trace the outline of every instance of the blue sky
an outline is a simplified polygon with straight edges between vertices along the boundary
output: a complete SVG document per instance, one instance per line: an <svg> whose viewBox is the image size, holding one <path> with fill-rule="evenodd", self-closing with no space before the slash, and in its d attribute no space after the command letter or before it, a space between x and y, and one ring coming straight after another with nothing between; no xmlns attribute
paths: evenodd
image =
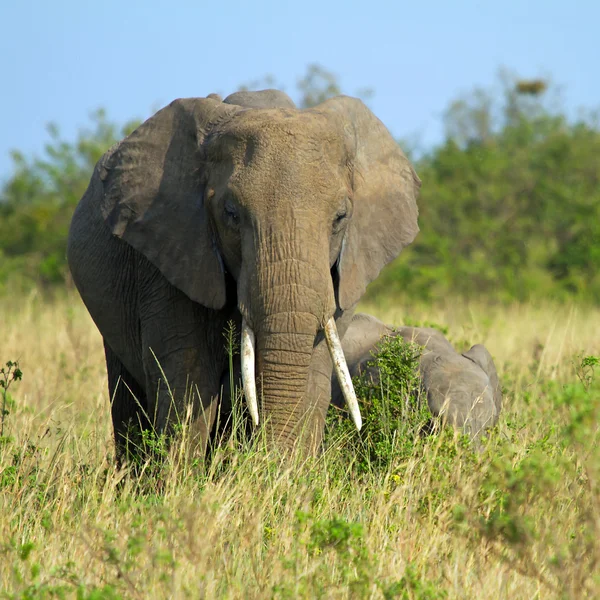
<svg viewBox="0 0 600 600"><path fill-rule="evenodd" d="M11 175L10 149L17 148L28 154L40 153L48 138L45 127L50 120L58 124L65 138L73 139L79 127L89 125L89 113L100 106L106 108L110 119L122 122L134 117L145 118L175 98L234 92L238 85L270 74L294 95L296 82L310 63L318 63L338 76L344 92L351 94L364 87L372 87L375 94L368 104L396 136L417 138L425 147L438 142L442 134L442 113L452 99L476 86L493 86L502 65L524 77L549 76L564 88L563 99L571 115L580 107L600 107L600 33L600 1L512 0L495 1L453 0L384 1L322 0L179 1L133 0L3 0L0 4L1 89L0 98L0 181Z"/></svg>

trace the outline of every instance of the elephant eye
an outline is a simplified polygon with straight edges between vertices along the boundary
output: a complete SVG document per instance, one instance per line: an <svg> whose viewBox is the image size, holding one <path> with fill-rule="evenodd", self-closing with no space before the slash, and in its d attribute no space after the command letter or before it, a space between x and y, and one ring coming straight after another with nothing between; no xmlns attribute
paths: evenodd
<svg viewBox="0 0 600 600"><path fill-rule="evenodd" d="M343 223L346 218L348 213L347 209L343 209L339 210L334 219L333 224L333 232L336 233L339 231Z"/></svg>
<svg viewBox="0 0 600 600"><path fill-rule="evenodd" d="M224 206L224 215L227 221L232 225L237 226L239 222L239 217L238 212L235 206L231 202L226 202Z"/></svg>

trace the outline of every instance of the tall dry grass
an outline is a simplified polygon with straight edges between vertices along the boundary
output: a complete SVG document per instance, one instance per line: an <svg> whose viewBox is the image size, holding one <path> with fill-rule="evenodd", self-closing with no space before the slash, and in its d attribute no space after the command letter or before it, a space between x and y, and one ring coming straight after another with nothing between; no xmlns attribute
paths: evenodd
<svg viewBox="0 0 600 600"><path fill-rule="evenodd" d="M600 354L600 310L578 306L489 306L459 302L436 306L364 307L388 322L436 323L448 327L448 337L459 347L484 342L494 357L506 388L504 410L498 426L478 453L451 432L415 440L413 453L399 452L383 470L356 471L343 440L334 440L320 458L280 463L257 444L224 444L208 467L185 461L160 467L138 480L115 470L101 337L75 295L47 303L37 294L0 300L0 364L18 358L24 378L12 385L0 454L0 588L7 597L154 598L509 598L600 597L600 528L598 428L597 415L600 375L581 368L581 357Z"/></svg>

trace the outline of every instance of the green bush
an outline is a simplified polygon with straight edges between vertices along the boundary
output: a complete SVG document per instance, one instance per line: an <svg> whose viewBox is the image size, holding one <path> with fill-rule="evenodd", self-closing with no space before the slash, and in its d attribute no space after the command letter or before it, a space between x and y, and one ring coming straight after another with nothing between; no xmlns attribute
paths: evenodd
<svg viewBox="0 0 600 600"><path fill-rule="evenodd" d="M510 84L499 98L481 92L473 94L474 107L459 101L452 105L447 116L448 134L445 142L417 162L417 170L423 182L419 202L421 231L414 243L386 269L369 290L370 298L383 294L405 294L427 300L449 294L473 297L479 295L507 301L549 296L560 299L576 296L596 303L600 302L600 191L596 178L600 168L600 130L592 118L570 123L565 115L545 107L543 99L522 98ZM492 128L493 115L500 113L497 123Z"/></svg>
<svg viewBox="0 0 600 600"><path fill-rule="evenodd" d="M346 454L353 457L354 466L359 472L386 471L393 460L397 460L399 456L411 456L419 434L428 424L431 417L426 402L421 401L420 394L419 360L423 348L411 342L406 342L400 335L382 339L363 373L353 378L354 389L360 402L363 425L360 432L356 431L353 422L346 418L345 413L331 410L328 414L328 435L337 442L352 450Z"/></svg>
<svg viewBox="0 0 600 600"><path fill-rule="evenodd" d="M23 290L38 284L46 287L64 285L68 271L66 263L66 240L73 211L86 189L96 162L109 147L137 127L137 120L120 127L108 121L103 110L99 110L92 115L93 130L80 130L75 143L62 139L56 125L48 126L50 141L46 146L43 158L28 158L18 151L13 151L14 172L0 192L0 292Z"/></svg>

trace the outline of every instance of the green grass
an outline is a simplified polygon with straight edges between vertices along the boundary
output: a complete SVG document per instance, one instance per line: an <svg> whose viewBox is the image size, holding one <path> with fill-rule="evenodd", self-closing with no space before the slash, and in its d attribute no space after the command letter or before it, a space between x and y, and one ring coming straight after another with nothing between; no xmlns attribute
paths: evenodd
<svg viewBox="0 0 600 600"><path fill-rule="evenodd" d="M151 462L137 479L115 469L101 338L75 295L45 303L36 296L0 301L0 363L18 360L23 374L7 391L6 414L0 453L0 598L386 598L415 599L462 598L600 598L600 455L598 435L600 396L599 340L600 310L580 307L452 305L389 307L375 312L387 322L438 323L459 348L483 341L495 358L506 394L500 422L477 450L453 430L430 431L422 426L427 416L409 402L415 350L399 342L384 349L382 366L407 383L395 387L398 377L374 390L367 381L358 382L365 427L361 436L330 418L325 452L319 458L282 460L267 451L260 435L250 442L237 433L217 449L209 466L202 466L185 452L185 428L161 469Z"/></svg>

